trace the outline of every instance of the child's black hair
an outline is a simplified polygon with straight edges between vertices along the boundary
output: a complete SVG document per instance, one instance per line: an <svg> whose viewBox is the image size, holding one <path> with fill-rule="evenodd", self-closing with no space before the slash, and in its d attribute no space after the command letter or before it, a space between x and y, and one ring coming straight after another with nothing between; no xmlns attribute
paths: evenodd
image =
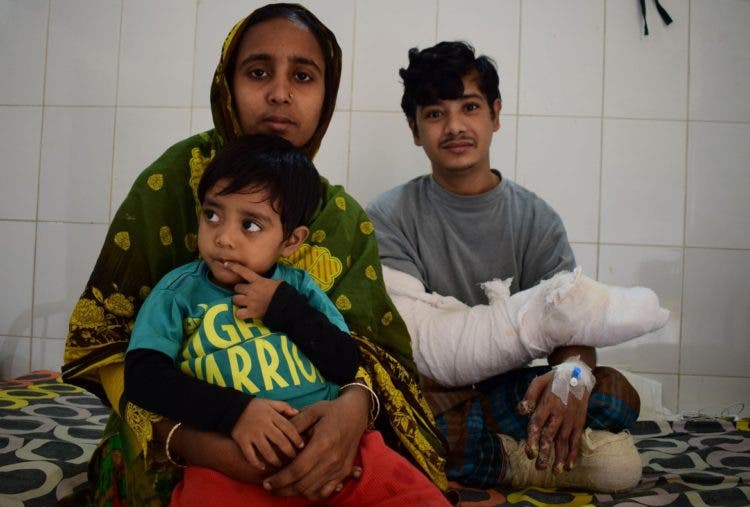
<svg viewBox="0 0 750 507"><path fill-rule="evenodd" d="M204 203L206 193L221 181L223 185L217 195L226 195L239 192L248 187L253 189L266 191L272 207L280 216L285 239L297 226L308 225L321 200L323 186L318 172L311 160L287 140L273 135L249 135L243 136L221 148L206 168L198 187L198 196L200 203Z"/></svg>
<svg viewBox="0 0 750 507"><path fill-rule="evenodd" d="M494 61L485 55L475 56L474 48L466 42L458 41L449 41L421 50L415 47L409 50L409 64L407 68L400 68L399 73L404 85L404 91L401 102L402 109L409 120L415 120L417 106L433 105L442 100L453 100L461 97L464 92L462 79L471 73L476 72L479 87L491 107L496 99L500 99L499 78Z"/></svg>

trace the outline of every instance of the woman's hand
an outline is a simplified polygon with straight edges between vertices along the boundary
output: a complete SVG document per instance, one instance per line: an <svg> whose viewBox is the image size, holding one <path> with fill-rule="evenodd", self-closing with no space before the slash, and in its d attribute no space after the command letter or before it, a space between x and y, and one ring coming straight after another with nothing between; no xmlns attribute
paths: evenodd
<svg viewBox="0 0 750 507"><path fill-rule="evenodd" d="M218 433L199 431L183 424L173 435L170 441L170 450L172 454L182 457L189 465L196 465L213 469L239 481L260 485L264 477L268 472L251 465L244 457L238 445L230 438ZM164 442L170 429L174 426L174 422L167 419L163 419L154 424L155 437L157 441Z"/></svg>
<svg viewBox="0 0 750 507"><path fill-rule="evenodd" d="M351 388L344 391L337 400L317 402L306 408L291 420L298 432L307 435L310 440L292 462L264 481L269 471L254 466L246 460L240 448L235 441L219 433L201 431L182 425L174 434L170 442L170 449L173 454L181 457L189 464L213 469L236 480L253 484L261 484L275 494L286 496L302 495L312 499L324 498L341 489L344 480L350 477L358 478L362 469L353 465L360 439L367 426L370 398L364 389ZM166 418L154 424L155 438L163 443L174 422Z"/></svg>
<svg viewBox="0 0 750 507"><path fill-rule="evenodd" d="M312 500L328 497L333 492L339 490L343 481L351 475L357 476L357 471L353 464L361 437L367 427L370 399L369 393L365 389L351 388L343 391L337 400L318 402L302 410L300 414L291 419L298 432L307 436L307 442L304 448L293 461L263 482L264 487L275 494L285 496L300 495Z"/></svg>

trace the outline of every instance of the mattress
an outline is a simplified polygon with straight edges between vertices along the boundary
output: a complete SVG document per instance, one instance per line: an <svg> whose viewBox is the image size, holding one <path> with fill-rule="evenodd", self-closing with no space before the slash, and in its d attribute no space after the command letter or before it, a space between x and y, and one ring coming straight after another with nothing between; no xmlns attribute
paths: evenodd
<svg viewBox="0 0 750 507"><path fill-rule="evenodd" d="M750 506L750 433L746 420L737 421L715 418L691 418L672 421L661 420L639 421L632 432L644 466L642 480L634 490L617 495L597 494L590 492L533 488L517 491L503 489L479 490L455 486L451 498L464 506L516 505L533 506L551 505L652 506ZM87 463L105 426L109 410L95 397L79 388L62 382L57 372L39 371L7 381L0 381L0 506L50 506L73 491L87 487Z"/></svg>

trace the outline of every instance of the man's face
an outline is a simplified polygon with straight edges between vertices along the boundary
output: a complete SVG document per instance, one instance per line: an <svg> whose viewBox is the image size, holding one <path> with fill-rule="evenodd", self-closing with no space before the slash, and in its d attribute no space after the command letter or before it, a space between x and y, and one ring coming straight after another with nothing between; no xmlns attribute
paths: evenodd
<svg viewBox="0 0 750 507"><path fill-rule="evenodd" d="M464 92L462 97L450 100L442 100L435 104L417 107L414 124L410 123L414 137L415 144L422 147L432 164L433 173L438 180L453 179L467 173L475 174L479 172L489 171L489 150L493 133L499 129L499 114L501 105L498 99L490 106L480 90L473 73L463 77Z"/></svg>

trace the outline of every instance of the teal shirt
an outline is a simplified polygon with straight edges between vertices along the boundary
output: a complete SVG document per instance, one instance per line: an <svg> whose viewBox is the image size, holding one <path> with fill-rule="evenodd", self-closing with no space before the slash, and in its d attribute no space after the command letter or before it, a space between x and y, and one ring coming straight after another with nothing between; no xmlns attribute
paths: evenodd
<svg viewBox="0 0 750 507"><path fill-rule="evenodd" d="M174 358L176 366L184 373L213 384L236 389L256 396L285 401L297 409L321 400L329 400L337 397L339 386L324 379L316 367L294 344L293 338L283 333L272 332L258 319L240 320L235 317L235 308L231 299L233 293L211 282L206 264L199 260L175 269L162 278L152 291L139 311L128 349L153 349ZM342 316L325 294L304 271L278 264L271 278L287 282L305 297L312 306L323 313L335 325L344 332L349 332Z"/></svg>

